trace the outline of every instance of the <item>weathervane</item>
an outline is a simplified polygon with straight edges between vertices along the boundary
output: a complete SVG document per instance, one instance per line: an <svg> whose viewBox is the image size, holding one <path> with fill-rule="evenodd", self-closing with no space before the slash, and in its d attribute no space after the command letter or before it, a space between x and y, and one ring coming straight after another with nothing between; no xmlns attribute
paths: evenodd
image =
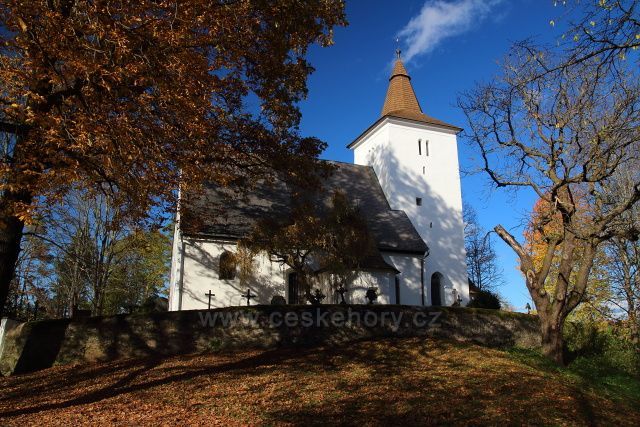
<svg viewBox="0 0 640 427"><path fill-rule="evenodd" d="M401 51L399 47L399 39L400 38L396 37L396 53L397 59L400 59L401 53Z"/></svg>

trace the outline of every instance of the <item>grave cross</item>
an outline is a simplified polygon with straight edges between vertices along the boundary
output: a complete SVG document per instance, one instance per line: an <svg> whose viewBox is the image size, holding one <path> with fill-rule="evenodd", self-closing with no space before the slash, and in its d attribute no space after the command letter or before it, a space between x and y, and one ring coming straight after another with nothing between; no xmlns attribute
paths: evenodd
<svg viewBox="0 0 640 427"><path fill-rule="evenodd" d="M250 299L254 298L257 296L253 294L252 295L250 288L248 288L246 294L241 294L241 296L247 300L247 305L250 306Z"/></svg>
<svg viewBox="0 0 640 427"><path fill-rule="evenodd" d="M214 295L210 289L207 294L206 292L205 295L206 296L208 297L208 308L206 309L210 310L211 308L211 298L216 295L215 294Z"/></svg>

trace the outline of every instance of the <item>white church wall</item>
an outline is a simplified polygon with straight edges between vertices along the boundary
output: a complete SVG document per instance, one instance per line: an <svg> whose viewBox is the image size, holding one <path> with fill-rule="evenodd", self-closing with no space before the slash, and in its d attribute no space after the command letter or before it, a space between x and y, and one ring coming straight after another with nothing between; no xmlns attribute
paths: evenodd
<svg viewBox="0 0 640 427"><path fill-rule="evenodd" d="M388 263L395 266L401 273L399 274L400 296L400 304L407 305L422 305L422 279L421 275L422 261L422 257L418 255L406 254L402 254L386 252L382 254ZM393 279L390 303L395 303L395 276Z"/></svg>
<svg viewBox="0 0 640 427"><path fill-rule="evenodd" d="M287 276L290 270L270 261L266 254L260 254L255 258L254 275L243 285L238 277L228 280L219 279L219 257L224 251L236 252L235 242L185 238L181 239L176 235L172 266L169 310L207 309L208 299L206 294L210 291L215 295L211 301L211 307L246 306L246 300L241 296L249 287L256 298L251 300L251 304L269 304L273 296L282 295L288 302ZM388 271L362 271L354 280L349 287L344 299L351 304L367 304L366 292L371 286L378 289L378 304L394 304L396 300L395 291L395 273ZM401 304L421 305L420 268L420 257L406 254L382 253L385 260L401 271ZM320 288L326 296L325 303L338 303L339 299L328 285L326 280L316 280L312 286Z"/></svg>
<svg viewBox="0 0 640 427"><path fill-rule="evenodd" d="M363 271L356 280L352 283L346 299L349 304L367 304L368 302L366 295L367 290L372 287L377 289L378 297L376 301L377 304L390 304L394 302L394 281L395 273L387 271Z"/></svg>
<svg viewBox="0 0 640 427"><path fill-rule="evenodd" d="M225 280L219 278L219 262L220 256L225 250L233 253L237 250L234 242L212 241L185 238L182 274L181 279L176 281L173 290L182 289L182 295L181 302L172 305L169 309L174 310L207 309L208 298L205 294L210 291L215 294L211 301L211 307L244 306L247 300L240 295L247 293L247 287L257 297L251 300L251 304L269 304L274 295L285 295L285 286L284 271L278 263L271 262L267 256L263 254L256 256L255 261L254 275L245 283L241 283L238 275L233 279Z"/></svg>
<svg viewBox="0 0 640 427"><path fill-rule="evenodd" d="M425 264L425 303L430 304L430 290L431 274L439 271L444 277L442 294L449 306L454 301L450 299L451 289L456 288L466 304L468 300L468 286L465 260L460 179L456 136L454 132L419 123L387 118L354 146L354 163L372 166L377 174L384 192L392 208L405 211L420 235L429 247L430 253ZM417 205L416 198L422 198L421 206ZM428 155L424 142L428 140ZM417 148L420 139L421 149Z"/></svg>

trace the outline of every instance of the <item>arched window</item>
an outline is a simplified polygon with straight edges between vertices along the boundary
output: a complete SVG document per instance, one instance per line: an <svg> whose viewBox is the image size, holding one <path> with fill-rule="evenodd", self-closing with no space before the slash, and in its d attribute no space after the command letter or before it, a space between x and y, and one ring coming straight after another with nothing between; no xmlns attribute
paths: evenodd
<svg viewBox="0 0 640 427"><path fill-rule="evenodd" d="M226 251L220 255L219 260L219 279L224 280L230 280L235 278L236 270L236 266L237 262L233 253Z"/></svg>

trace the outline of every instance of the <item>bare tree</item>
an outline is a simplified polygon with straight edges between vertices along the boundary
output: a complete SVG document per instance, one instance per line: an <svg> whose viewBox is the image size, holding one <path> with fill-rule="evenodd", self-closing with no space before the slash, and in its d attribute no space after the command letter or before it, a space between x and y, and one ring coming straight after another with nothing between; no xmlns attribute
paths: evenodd
<svg viewBox="0 0 640 427"><path fill-rule="evenodd" d="M606 244L606 251L609 256L608 272L611 286L614 297L612 303L621 311L625 314L628 323L631 341L637 351L640 351L640 242L632 242L625 239L616 238Z"/></svg>
<svg viewBox="0 0 640 427"><path fill-rule="evenodd" d="M605 244L603 249L606 259L603 269L611 289L612 297L609 303L618 309L613 312L623 313L627 321L631 340L637 351L640 352L640 240L631 240L625 236L616 236ZM633 177L639 172L631 170L624 170L618 176L616 180L615 192L608 195L611 200L626 196L633 191ZM636 228L640 228L640 205L636 204L633 208L624 214L624 223L633 224Z"/></svg>
<svg viewBox="0 0 640 427"><path fill-rule="evenodd" d="M56 259L57 282L54 287L59 304L58 314L63 315L68 314L76 308L82 300L90 300L92 312L97 315L103 314L105 295L115 265L119 262L119 257L128 249L121 242L132 230L123 222L119 211L106 193L95 193L76 189L68 194L61 203L49 208L46 215L42 215L42 221L48 225L40 232L28 232L27 235L36 237L48 243Z"/></svg>
<svg viewBox="0 0 640 427"><path fill-rule="evenodd" d="M480 149L479 170L484 171L496 187L531 190L550 206L549 218L560 217L561 223L560 232L546 235L544 220L538 226L548 245L543 262L536 266L526 248L500 224L493 229L518 255L527 286L540 317L543 352L558 363L563 363L562 332L566 317L583 301L598 246L615 237L637 240L640 229L624 215L640 201L640 79L636 68L626 62L622 53L632 49L635 44L608 50L609 39L604 36L614 29L608 21L588 24L603 32L603 39L576 45L575 49L556 51L526 42L515 45L505 63L500 77L462 96L458 101L470 124L469 140ZM616 191L620 185L616 177L623 170L633 171L629 192ZM585 200L590 209L588 217L577 213L578 200ZM556 274L549 274L557 250L561 255ZM624 13L620 18L632 26L638 26ZM618 54L605 56L594 54L604 50ZM603 9L604 17L612 11ZM615 199L609 194L619 194Z"/></svg>
<svg viewBox="0 0 640 427"><path fill-rule="evenodd" d="M466 260L469 279L482 291L490 291L503 284L503 273L501 268L497 264L497 257L493 245L490 234L479 225L475 209L470 205L465 203L463 207L464 231L465 240Z"/></svg>

